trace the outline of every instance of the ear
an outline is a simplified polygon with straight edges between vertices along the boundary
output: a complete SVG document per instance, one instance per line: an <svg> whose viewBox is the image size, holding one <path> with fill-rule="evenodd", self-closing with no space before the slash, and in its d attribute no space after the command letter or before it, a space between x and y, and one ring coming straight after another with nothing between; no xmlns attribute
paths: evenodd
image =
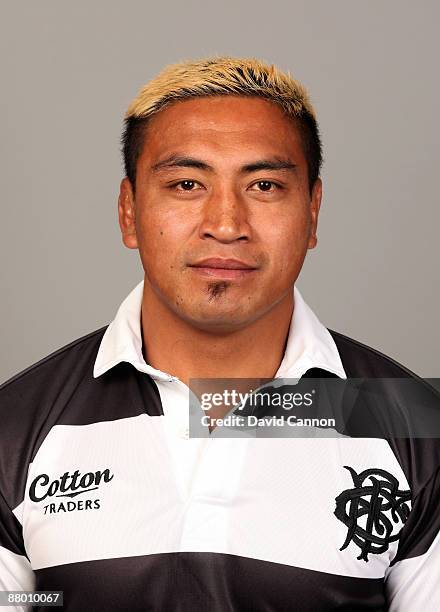
<svg viewBox="0 0 440 612"><path fill-rule="evenodd" d="M138 245L136 233L135 216L135 202L132 187L129 180L126 176L121 182L120 187L120 191L118 201L118 209L119 223L122 235L122 241L127 248L136 249Z"/></svg>
<svg viewBox="0 0 440 612"><path fill-rule="evenodd" d="M310 204L311 220L310 232L309 237L308 249L311 249L315 247L317 243L317 233L318 217L321 203L322 195L322 180L318 177L313 185Z"/></svg>

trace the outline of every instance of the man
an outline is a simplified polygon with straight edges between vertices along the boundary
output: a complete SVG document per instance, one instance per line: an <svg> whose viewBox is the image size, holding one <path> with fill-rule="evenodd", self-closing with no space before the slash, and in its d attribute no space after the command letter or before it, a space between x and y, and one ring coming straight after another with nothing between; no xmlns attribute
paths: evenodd
<svg viewBox="0 0 440 612"><path fill-rule="evenodd" d="M145 278L123 302L111 324L67 345L1 386L0 525L0 585L3 590L63 591L65 610L239 611L244 610L438 610L440 605L439 569L440 565L440 452L436 439L385 439L381 437L219 437L215 419L229 412L225 402L213 407L199 437L189 436L189 400L191 379L249 380L383 378L412 380L430 402L439 399L426 383L388 357L326 327L316 318L295 285L308 249L315 248L321 196L321 146L315 113L305 89L288 74L254 59L218 57L170 65L142 89L127 111L123 147L126 173L119 192L119 222L125 247L139 249Z"/></svg>

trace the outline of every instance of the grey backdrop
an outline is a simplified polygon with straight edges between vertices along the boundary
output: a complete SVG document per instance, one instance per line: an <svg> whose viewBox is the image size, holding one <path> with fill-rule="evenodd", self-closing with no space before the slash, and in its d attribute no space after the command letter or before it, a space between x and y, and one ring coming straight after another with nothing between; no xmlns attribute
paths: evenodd
<svg viewBox="0 0 440 612"><path fill-rule="evenodd" d="M137 252L126 249L120 240L116 201L122 171L119 144L123 113L138 89L167 63L218 53L260 57L289 70L308 87L318 112L325 150L324 189L316 251L310 251L297 286L325 325L374 346L426 377L440 377L438 316L440 297L438 272L440 209L438 198L438 35L439 11L437 2L332 0L212 2L80 1L40 0L36 2L2 2L0 36L2 71L1 120L2 215L1 348L0 379L4 380L62 345L111 321L121 300L144 276Z"/></svg>

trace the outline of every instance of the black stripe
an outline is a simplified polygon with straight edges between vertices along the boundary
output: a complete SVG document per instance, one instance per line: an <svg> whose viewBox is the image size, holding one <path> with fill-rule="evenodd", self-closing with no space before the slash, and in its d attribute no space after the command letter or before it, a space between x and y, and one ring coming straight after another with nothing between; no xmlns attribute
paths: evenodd
<svg viewBox="0 0 440 612"><path fill-rule="evenodd" d="M0 492L0 546L1 546L16 554L26 556L22 534L22 529L19 522L8 505L1 491Z"/></svg>
<svg viewBox="0 0 440 612"><path fill-rule="evenodd" d="M382 579L352 578L227 554L203 552L178 552L76 563L36 570L36 590L62 590L64 594L64 610L71 612L127 612L149 611L166 612L259 612L297 610L303 612L326 612L330 610L361 611L382 611L386 609ZM46 610L44 606L36 610Z"/></svg>
<svg viewBox="0 0 440 612"><path fill-rule="evenodd" d="M419 494L414 500L412 509L401 533L398 551L390 565L392 565L404 559L419 556L427 552L435 538L440 531L440 468L438 468L434 474L429 480L421 489Z"/></svg>
<svg viewBox="0 0 440 612"><path fill-rule="evenodd" d="M72 390L68 403L59 407L62 411L54 409L58 414L55 424L70 425L84 425L133 417L143 414L151 416L164 416L159 391L153 379L145 373L139 372L132 364L122 362L96 379L88 375ZM67 385L71 385L70 381L66 381Z"/></svg>

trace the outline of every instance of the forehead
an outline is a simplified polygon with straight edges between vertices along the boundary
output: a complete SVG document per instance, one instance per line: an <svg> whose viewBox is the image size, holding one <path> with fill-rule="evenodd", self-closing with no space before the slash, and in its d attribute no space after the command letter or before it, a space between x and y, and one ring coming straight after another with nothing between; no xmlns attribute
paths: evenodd
<svg viewBox="0 0 440 612"><path fill-rule="evenodd" d="M146 140L142 156L152 159L175 152L176 146L180 149L203 148L212 152L229 153L246 150L250 153L264 152L273 154L302 156L300 134L294 120L287 116L278 104L261 98L226 95L201 98L195 98L174 102L160 111L150 119L146 133Z"/></svg>

